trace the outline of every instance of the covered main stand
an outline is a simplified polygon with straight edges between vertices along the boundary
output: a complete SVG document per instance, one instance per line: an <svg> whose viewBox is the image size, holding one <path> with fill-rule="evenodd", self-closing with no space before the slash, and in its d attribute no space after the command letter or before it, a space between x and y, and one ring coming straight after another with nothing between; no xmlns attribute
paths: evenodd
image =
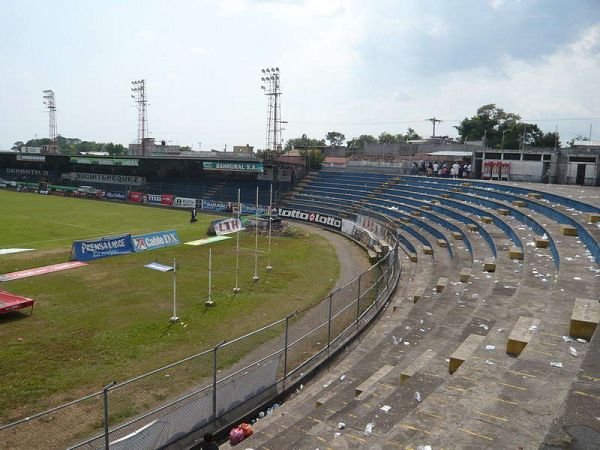
<svg viewBox="0 0 600 450"><path fill-rule="evenodd" d="M32 313L34 304L34 300L29 298L20 296L4 291L0 291L0 315L13 311L26 308L31 306L31 313Z"/></svg>

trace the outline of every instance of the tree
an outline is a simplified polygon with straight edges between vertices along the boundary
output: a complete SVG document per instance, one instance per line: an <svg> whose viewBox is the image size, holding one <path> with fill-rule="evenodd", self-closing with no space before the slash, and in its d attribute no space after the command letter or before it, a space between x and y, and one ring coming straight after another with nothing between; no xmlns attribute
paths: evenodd
<svg viewBox="0 0 600 450"><path fill-rule="evenodd" d="M12 150L20 150L21 147L25 145L24 142L20 141L16 141L13 145L11 149Z"/></svg>
<svg viewBox="0 0 600 450"><path fill-rule="evenodd" d="M190 146L181 146L180 149L180 151L185 152L193 151L192 150Z"/></svg>
<svg viewBox="0 0 600 450"><path fill-rule="evenodd" d="M414 129L409 127L407 130L406 134L404 137L404 141L417 140L419 140L423 138L418 134L416 133Z"/></svg>
<svg viewBox="0 0 600 450"><path fill-rule="evenodd" d="M348 150L352 153L361 152L367 144L374 144L379 143L377 139L371 135L362 135L347 142Z"/></svg>
<svg viewBox="0 0 600 450"><path fill-rule="evenodd" d="M326 140L329 141L330 145L335 147L340 146L342 145L345 140L345 135L342 133L334 131L331 131L326 134Z"/></svg>
<svg viewBox="0 0 600 450"><path fill-rule="evenodd" d="M377 140L380 144L398 144L404 142L404 137L402 134L398 134L394 135L390 133L386 132L382 132L379 136Z"/></svg>
<svg viewBox="0 0 600 450"><path fill-rule="evenodd" d="M522 122L519 114L508 113L494 104L487 104L479 108L476 115L470 118L466 118L456 127L463 142L470 140L484 140L487 147L503 149L518 149L526 145L545 147L555 147L555 133L548 133L544 134L537 124Z"/></svg>
<svg viewBox="0 0 600 450"><path fill-rule="evenodd" d="M299 150L300 156L304 159L307 166L309 170L314 169L320 169L321 165L325 158L319 149L313 148L303 148Z"/></svg>
<svg viewBox="0 0 600 450"><path fill-rule="evenodd" d="M288 140L285 145L285 150L287 151L297 147L302 148L314 147L325 146L325 140L321 139L321 140L309 138L306 134L302 134L301 138L293 138Z"/></svg>
<svg viewBox="0 0 600 450"><path fill-rule="evenodd" d="M581 141L589 141L589 138L580 134L578 135L567 142L567 144L569 147L570 148L574 147L575 143Z"/></svg>
<svg viewBox="0 0 600 450"><path fill-rule="evenodd" d="M550 148L550 147L554 148L554 147L558 148L561 146L560 137L558 132L549 132L543 134L534 145L537 147L545 147Z"/></svg>

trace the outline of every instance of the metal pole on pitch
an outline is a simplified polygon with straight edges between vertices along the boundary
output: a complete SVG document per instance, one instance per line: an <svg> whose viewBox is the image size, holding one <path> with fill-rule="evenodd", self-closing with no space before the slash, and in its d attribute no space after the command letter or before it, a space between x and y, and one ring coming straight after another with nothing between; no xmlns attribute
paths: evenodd
<svg viewBox="0 0 600 450"><path fill-rule="evenodd" d="M208 299L205 303L206 307L211 307L215 305L212 299L211 292L212 294L212 248L209 248L209 253L208 274Z"/></svg>
<svg viewBox="0 0 600 450"><path fill-rule="evenodd" d="M109 405L108 400L109 402L108 395L109 389L117 383L114 381L109 384L103 388L103 394L104 424L104 446L106 450L110 449L109 448Z"/></svg>
<svg viewBox="0 0 600 450"><path fill-rule="evenodd" d="M258 218L259 196L259 189L257 185L256 194L256 199L255 222L255 264L253 280L255 282L259 281L258 270Z"/></svg>
<svg viewBox="0 0 600 450"><path fill-rule="evenodd" d="M238 189L238 202L237 219L240 226L240 230L237 231L236 236L236 257L235 280L235 286L233 290L234 294L240 292L239 281L239 237L241 230L240 213L241 213L240 189Z"/></svg>
<svg viewBox="0 0 600 450"><path fill-rule="evenodd" d="M173 315L170 320L172 322L178 322L179 318L178 316L177 318L176 307L176 260L174 257L173 262Z"/></svg>
<svg viewBox="0 0 600 450"><path fill-rule="evenodd" d="M272 209L273 189L272 182L270 186L269 209L269 216L268 239L268 264L266 268L267 272L272 270L271 259L271 244L272 222Z"/></svg>

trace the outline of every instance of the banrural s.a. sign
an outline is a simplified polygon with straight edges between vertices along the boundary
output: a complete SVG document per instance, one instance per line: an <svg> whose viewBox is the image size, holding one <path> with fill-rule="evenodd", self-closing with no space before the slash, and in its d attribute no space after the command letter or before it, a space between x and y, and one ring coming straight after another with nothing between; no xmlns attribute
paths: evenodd
<svg viewBox="0 0 600 450"><path fill-rule="evenodd" d="M278 213L280 218L285 218L298 220L313 223L317 223L326 226L341 230L342 220L336 217L322 214L294 209L278 208Z"/></svg>
<svg viewBox="0 0 600 450"><path fill-rule="evenodd" d="M263 163L247 162L229 162L207 161L203 161L203 169L206 170L223 171L246 172L255 172L262 173L264 168Z"/></svg>
<svg viewBox="0 0 600 450"><path fill-rule="evenodd" d="M180 244L181 242L175 230L169 230L167 231L151 233L142 235L132 236L133 246L135 252L146 251Z"/></svg>
<svg viewBox="0 0 600 450"><path fill-rule="evenodd" d="M84 241L75 241L72 245L72 258L81 261L85 261L112 256L125 254L133 252L133 248L132 239L130 234L117 236L100 238L100 239Z"/></svg>

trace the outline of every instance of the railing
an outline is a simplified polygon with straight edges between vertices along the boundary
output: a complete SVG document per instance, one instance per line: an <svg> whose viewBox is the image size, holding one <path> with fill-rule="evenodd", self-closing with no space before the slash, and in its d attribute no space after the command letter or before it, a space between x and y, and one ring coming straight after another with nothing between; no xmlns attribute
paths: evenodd
<svg viewBox="0 0 600 450"><path fill-rule="evenodd" d="M224 426L247 414L259 405L272 399L300 381L366 328L387 302L399 279L400 271L395 234L388 228L386 240L394 243L388 254L362 274L314 305L231 341L225 341L196 354L126 381L107 385L103 389L76 400L0 427L0 448L80 448L143 449L167 446L199 430Z"/></svg>

